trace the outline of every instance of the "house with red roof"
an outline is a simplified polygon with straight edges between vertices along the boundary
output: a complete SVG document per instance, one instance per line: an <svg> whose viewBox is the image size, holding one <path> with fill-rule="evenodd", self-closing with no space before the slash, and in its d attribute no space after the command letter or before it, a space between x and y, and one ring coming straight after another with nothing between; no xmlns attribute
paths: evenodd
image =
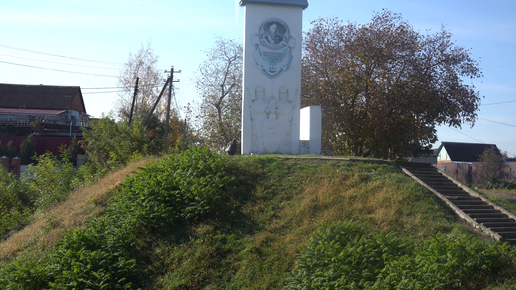
<svg viewBox="0 0 516 290"><path fill-rule="evenodd" d="M3 147L12 139L14 147L19 148L20 142L30 134L33 135L36 153L42 154L48 151L59 155L59 146L64 145L69 145L75 135L78 140L82 139L81 127L88 127L89 116L86 111L82 94L80 87L76 86L23 85L19 84L0 84L0 140Z"/></svg>

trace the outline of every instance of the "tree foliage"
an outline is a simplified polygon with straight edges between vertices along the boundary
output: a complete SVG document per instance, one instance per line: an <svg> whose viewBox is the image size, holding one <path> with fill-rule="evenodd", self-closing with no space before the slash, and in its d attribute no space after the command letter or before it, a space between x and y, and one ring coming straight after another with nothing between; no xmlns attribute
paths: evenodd
<svg viewBox="0 0 516 290"><path fill-rule="evenodd" d="M487 148L479 157L481 171L484 177L487 182L487 187L490 188L496 187L501 181L505 180L509 181L515 178L514 177L510 168L506 162L503 160L507 158L507 153L501 153L493 148Z"/></svg>
<svg viewBox="0 0 516 290"><path fill-rule="evenodd" d="M352 23L344 24L337 19L319 19L313 22L313 27L305 36L302 76L303 105L322 105L325 136L332 145L336 153L363 156L372 155L379 158L398 158L417 154L437 141L436 126L443 124L460 128L465 122L473 126L476 119L480 98L473 85L466 85L463 79L482 77L477 61L471 58L469 51L456 45L451 39L452 35L443 28L435 33L420 34L398 14L384 11L374 15L370 23L362 25Z"/></svg>
<svg viewBox="0 0 516 290"><path fill-rule="evenodd" d="M33 135L29 134L26 139L23 140L20 145L20 153L21 163L25 165L33 163L33 158L36 152L34 146L35 146L34 141Z"/></svg>
<svg viewBox="0 0 516 290"><path fill-rule="evenodd" d="M149 154L158 154L162 148L162 137L158 138L141 129L141 119L136 119L132 126L126 122L117 122L113 119L109 117L104 117L91 122L91 129L83 129L84 140L80 141L82 147L88 156L88 163L102 174L116 168L125 165L134 158Z"/></svg>
<svg viewBox="0 0 516 290"><path fill-rule="evenodd" d="M0 156L5 156L11 159L17 156L17 151L13 144L13 141L11 140L9 141L8 141L6 145L2 147L1 141L0 144Z"/></svg>
<svg viewBox="0 0 516 290"><path fill-rule="evenodd" d="M196 117L196 122L198 125L198 135L202 142L215 150L222 151L225 145L235 138L240 140L241 118L241 95L243 51L242 45L232 40L228 40L221 38L217 38L212 48L206 51L206 58L200 65L198 71L196 85L198 93L201 97L202 101Z"/></svg>
<svg viewBox="0 0 516 290"><path fill-rule="evenodd" d="M143 46L134 54L130 52L128 60L124 65L124 69L120 74L118 83L120 87L123 87L123 91L119 96L117 107L118 118L122 120L129 120L133 97L137 78L139 78L137 99L135 105L133 116L139 116L143 118L149 114L163 86L163 73L157 68L158 57L153 52L149 42L146 47ZM155 109L159 119L164 119L166 110L166 98L162 98L160 105Z"/></svg>

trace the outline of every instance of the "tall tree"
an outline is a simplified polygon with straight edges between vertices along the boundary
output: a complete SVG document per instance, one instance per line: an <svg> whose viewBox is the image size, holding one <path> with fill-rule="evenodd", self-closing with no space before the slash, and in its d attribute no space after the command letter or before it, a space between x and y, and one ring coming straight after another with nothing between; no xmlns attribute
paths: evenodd
<svg viewBox="0 0 516 290"><path fill-rule="evenodd" d="M385 10L374 15L370 23L362 25L352 23L344 24L337 19L319 19L313 22L313 27L305 36L302 76L303 105L322 105L325 135L337 154L350 154L360 156L372 156L380 158L400 158L420 153L437 141L436 126L443 124L459 128L466 123L473 126L476 119L480 98L473 85L466 85L463 79L482 77L477 61L472 59L468 50L457 46L451 40L451 33L443 28L433 34L420 34L399 15Z"/></svg>
<svg viewBox="0 0 516 290"><path fill-rule="evenodd" d="M164 79L163 72L159 70L157 66L158 58L153 52L150 42L147 46L143 46L135 53L130 53L127 61L124 66L124 70L120 73L118 85L123 88L123 92L119 96L117 107L117 114L119 119L124 120L129 120L130 113L133 100L136 79L139 78L138 85L138 91L135 108L133 112L133 116L138 116L144 118L148 115L162 88L164 83ZM166 98L162 98L159 105L156 109L156 113L159 119L165 120Z"/></svg>
<svg viewBox="0 0 516 290"><path fill-rule="evenodd" d="M213 149L221 151L225 145L233 139L240 140L241 121L242 75L243 49L241 44L231 40L224 39L220 37L216 39L212 48L206 51L206 58L200 65L198 71L196 85L198 93L202 99L197 116L198 136L202 141Z"/></svg>
<svg viewBox="0 0 516 290"><path fill-rule="evenodd" d="M119 85L123 87L123 91L120 95L117 105L117 111L118 119L123 122L129 120L136 82L138 77L138 91L135 104L133 111L133 120L138 119L137 125L141 125L148 119L145 129L148 136L155 142L163 143L165 130L167 102L167 97L170 84L164 92L152 115L148 118L155 103L164 85L164 80L163 71L157 68L158 56L154 54L150 42L147 46L143 46L134 54L130 52L128 60L125 64L124 69L119 78ZM183 123L176 108L171 105L171 111L169 120L168 141L167 143L168 147L175 147L176 140L182 137L183 127Z"/></svg>

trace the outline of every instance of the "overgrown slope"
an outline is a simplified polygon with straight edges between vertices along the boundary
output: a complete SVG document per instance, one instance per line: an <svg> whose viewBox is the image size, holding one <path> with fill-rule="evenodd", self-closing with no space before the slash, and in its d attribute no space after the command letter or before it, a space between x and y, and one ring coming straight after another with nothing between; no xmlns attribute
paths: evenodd
<svg viewBox="0 0 516 290"><path fill-rule="evenodd" d="M84 228L67 234L50 252L39 255L27 255L0 268L0 288L11 289L138 289L280 289L284 288L315 289L371 289L375 285L392 285L383 289L396 288L396 279L423 279L417 267L435 265L432 277L439 277L440 270L450 272L451 258L458 261L452 253L463 251L461 267L473 272L466 264L477 265L475 261L485 262L480 278L449 275L434 279L436 284L418 284L420 289L452 289L473 289L510 280L514 273L514 251L510 247L480 241L472 236L437 204L428 191L407 177L392 164L370 164L363 162L343 162L323 164L306 163L274 157L228 157L215 154L204 148L196 148L180 155L167 157L157 164L149 166L122 184L115 198L111 199L105 214L87 223ZM405 254L415 254L424 257L421 253L431 253L427 259L411 260ZM351 276L347 269L353 269L356 284L341 278ZM332 255L311 255L315 250ZM387 284L375 283L382 276ZM383 251L391 254L374 256Z"/></svg>

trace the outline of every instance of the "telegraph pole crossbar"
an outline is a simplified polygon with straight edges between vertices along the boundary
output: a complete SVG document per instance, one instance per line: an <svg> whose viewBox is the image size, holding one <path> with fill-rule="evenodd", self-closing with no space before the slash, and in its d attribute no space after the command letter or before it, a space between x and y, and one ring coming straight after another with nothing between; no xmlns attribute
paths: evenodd
<svg viewBox="0 0 516 290"><path fill-rule="evenodd" d="M173 79L174 73L181 73L181 70L177 71L174 71L174 66L173 68L172 66L170 71L165 71L165 73L170 73L169 82L170 80L170 85L168 97L167 108L166 119L166 123L164 139L164 150L165 154L168 153L167 138L168 140L168 130L169 126L170 110L171 98L173 87L173 82L179 82L179 80L175 81Z"/></svg>

